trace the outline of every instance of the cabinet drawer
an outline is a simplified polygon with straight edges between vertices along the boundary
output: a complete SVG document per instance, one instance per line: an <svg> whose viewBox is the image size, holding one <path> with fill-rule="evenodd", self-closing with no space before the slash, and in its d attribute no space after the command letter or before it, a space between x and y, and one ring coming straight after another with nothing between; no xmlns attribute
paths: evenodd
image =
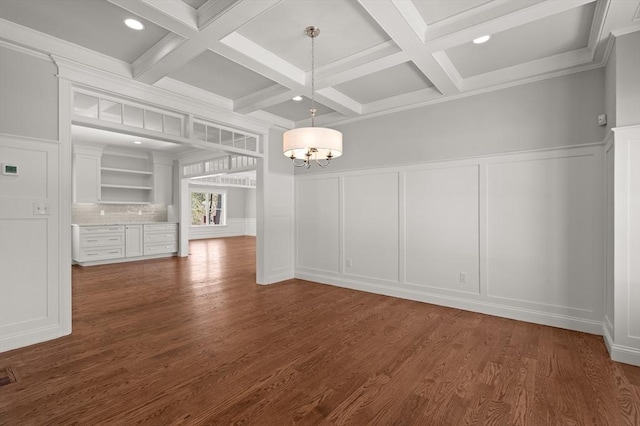
<svg viewBox="0 0 640 426"><path fill-rule="evenodd" d="M80 247L83 248L88 247L111 246L120 246L124 245L124 235L115 233L111 234L94 234L96 235L91 234L85 234L80 236Z"/></svg>
<svg viewBox="0 0 640 426"><path fill-rule="evenodd" d="M124 226L114 225L110 226L104 225L106 226L80 226L80 235L87 234L111 233L124 233Z"/></svg>
<svg viewBox="0 0 640 426"><path fill-rule="evenodd" d="M161 232L172 231L177 232L177 224L173 223L169 224L149 224L145 225L145 232Z"/></svg>
<svg viewBox="0 0 640 426"><path fill-rule="evenodd" d="M153 243L156 242L169 242L171 243L177 240L177 231L167 231L165 232L152 232L154 233L146 232L145 235L145 242Z"/></svg>
<svg viewBox="0 0 640 426"><path fill-rule="evenodd" d="M144 255L161 254L177 252L177 244L174 242L170 243L154 244L145 244L144 251Z"/></svg>
<svg viewBox="0 0 640 426"><path fill-rule="evenodd" d="M124 257L124 247L114 247L110 248L85 248L80 251L81 261L86 262L84 261L100 260L121 258Z"/></svg>

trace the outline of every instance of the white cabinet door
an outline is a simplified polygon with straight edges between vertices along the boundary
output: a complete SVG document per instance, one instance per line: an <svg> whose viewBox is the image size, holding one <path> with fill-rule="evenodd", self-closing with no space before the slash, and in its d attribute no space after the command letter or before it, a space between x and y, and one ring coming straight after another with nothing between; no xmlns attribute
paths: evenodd
<svg viewBox="0 0 640 426"><path fill-rule="evenodd" d="M173 166L162 164L154 164L154 203L158 204L173 205Z"/></svg>
<svg viewBox="0 0 640 426"><path fill-rule="evenodd" d="M100 157L76 154L74 157L73 171L74 203L95 203L100 201L101 169L101 161Z"/></svg>
<svg viewBox="0 0 640 426"><path fill-rule="evenodd" d="M125 228L125 256L130 257L143 256L143 249L144 245L143 240L143 225L127 225Z"/></svg>

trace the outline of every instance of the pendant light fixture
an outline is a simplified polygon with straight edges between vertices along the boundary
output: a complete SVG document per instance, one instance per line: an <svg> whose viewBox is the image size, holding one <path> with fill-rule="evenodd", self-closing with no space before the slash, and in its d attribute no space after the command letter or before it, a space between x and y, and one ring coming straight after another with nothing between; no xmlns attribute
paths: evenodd
<svg viewBox="0 0 640 426"><path fill-rule="evenodd" d="M321 167L327 167L332 159L336 158L342 155L342 133L336 130L320 127L315 127L315 117L316 113L314 93L315 91L315 52L314 41L320 32L319 28L313 26L305 27L305 34L311 38L311 106L310 110L311 120L311 127L298 128L286 131L283 136L283 149L284 155L291 159L295 167L301 167L310 168L313 160Z"/></svg>

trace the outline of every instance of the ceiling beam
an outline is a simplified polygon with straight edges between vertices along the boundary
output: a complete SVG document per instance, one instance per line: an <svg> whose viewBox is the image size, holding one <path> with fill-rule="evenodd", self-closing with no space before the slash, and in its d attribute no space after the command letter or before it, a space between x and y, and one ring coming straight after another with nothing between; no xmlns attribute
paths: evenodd
<svg viewBox="0 0 640 426"><path fill-rule="evenodd" d="M179 45L174 37L168 37L162 40L158 46L154 46L151 53L142 56L134 73L136 80L148 84L153 84L174 70L183 66L201 53L208 49L215 51L220 44L220 40L234 31L255 16L267 10L281 0L270 0L252 1L246 0L233 2L232 4L225 3L226 8L216 9L220 14L211 17L205 25L187 34L185 28L191 28L185 24L176 25L177 20L167 18L162 10L149 4L149 0L109 0L128 10L135 9L135 13L160 25L160 17L165 17L163 26L187 39ZM169 28L168 23L179 30ZM153 2L157 3L169 3L167 2Z"/></svg>
<svg viewBox="0 0 640 426"><path fill-rule="evenodd" d="M440 66L434 57L425 49L425 45L422 38L415 32L413 28L392 2L388 1L370 0L357 0L365 9L409 57L417 67L435 86L441 93L448 95L457 93L459 90L454 81ZM404 13L411 12L405 8Z"/></svg>

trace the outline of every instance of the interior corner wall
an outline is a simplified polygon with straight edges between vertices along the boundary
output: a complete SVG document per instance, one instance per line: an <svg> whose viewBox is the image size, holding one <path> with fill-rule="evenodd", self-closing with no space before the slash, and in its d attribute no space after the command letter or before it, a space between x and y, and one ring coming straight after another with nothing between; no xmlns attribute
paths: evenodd
<svg viewBox="0 0 640 426"><path fill-rule="evenodd" d="M343 132L344 146L343 156L331 163L330 171L353 170L393 165L412 164L424 162L527 150L531 150L603 142L605 129L597 125L597 116L604 112L605 68L601 68L530 83L373 118L360 120L335 127ZM321 173L325 171L313 167L308 170L296 170L296 174Z"/></svg>
<svg viewBox="0 0 640 426"><path fill-rule="evenodd" d="M52 339L71 333L71 269L70 242L70 233L65 225L70 222L70 142L59 135L59 88L61 84L56 76L57 68L47 56L19 48L4 47L0 49L0 154L2 162L16 165L20 173L15 176L0 175L0 352ZM32 209L35 202L47 206L46 215L36 215Z"/></svg>

